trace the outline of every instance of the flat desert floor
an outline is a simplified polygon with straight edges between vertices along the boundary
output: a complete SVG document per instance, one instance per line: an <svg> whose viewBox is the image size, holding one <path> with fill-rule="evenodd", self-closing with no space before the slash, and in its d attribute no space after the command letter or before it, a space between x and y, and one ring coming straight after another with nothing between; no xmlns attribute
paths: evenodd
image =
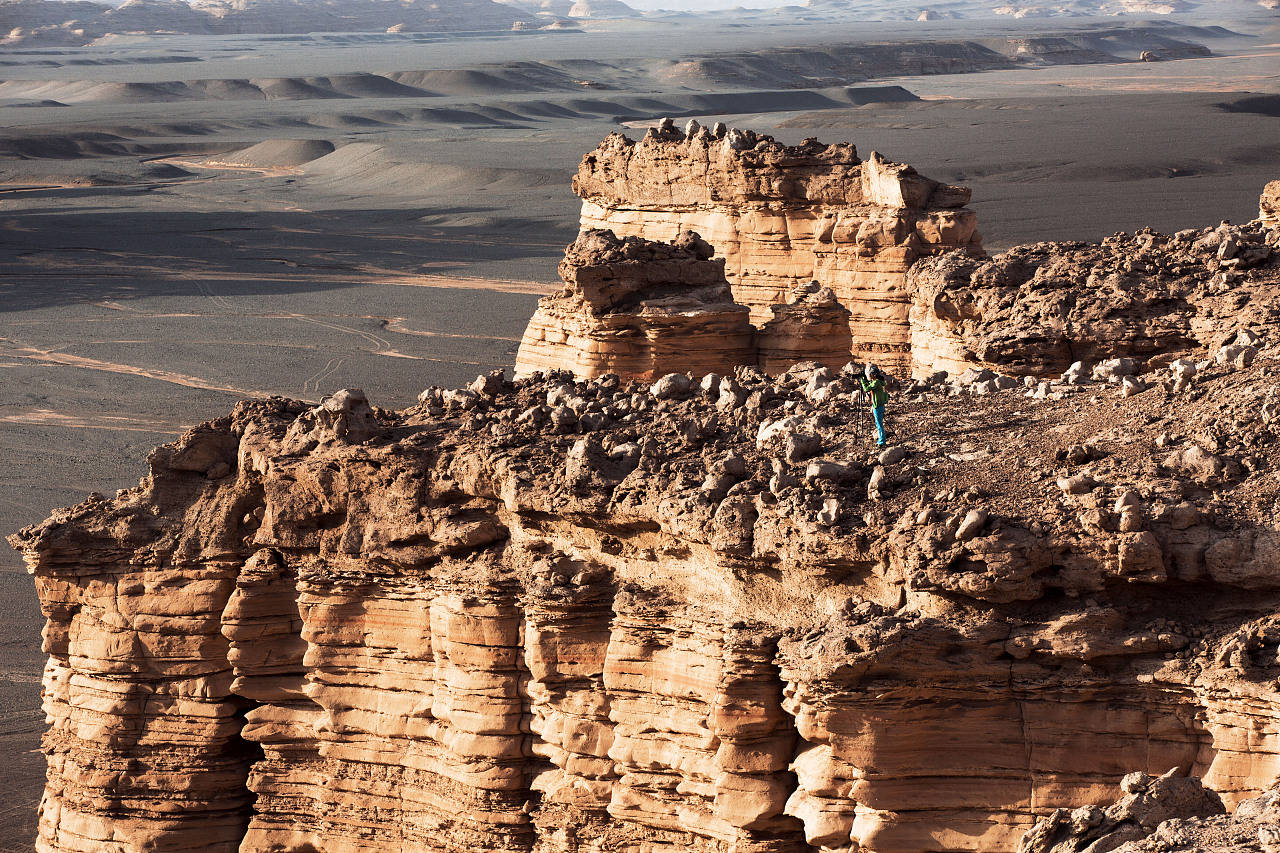
<svg viewBox="0 0 1280 853"><path fill-rule="evenodd" d="M560 253L576 232L577 204L569 185L578 160L612 129L641 128L665 114L754 128L789 142L850 140L938 179L971 185L988 249L1047 239L1092 239L1149 225L1165 231L1255 216L1260 187L1280 175L1280 29L1274 15L1219 31L1186 31L1165 20L1148 29L1207 45L1214 55L1152 63L1126 61L921 75L888 68L805 88L778 66L875 41L1004 38L1063 27L1055 22L745 26L638 21L575 31L482 36L119 37L99 46L16 51L3 57L0 101L0 418L0 531L9 532L44 518L52 508L137 482L150 448L254 395L278 394L315 401L341 387L361 387L384 408L408 406L427 385L456 385L514 358L520 334L539 296L554 290ZM14 552L0 548L0 750L9 760L0 788L0 851L29 849L44 771L39 745L40 615L31 584ZM1116 24L1071 20L1072 32Z"/></svg>

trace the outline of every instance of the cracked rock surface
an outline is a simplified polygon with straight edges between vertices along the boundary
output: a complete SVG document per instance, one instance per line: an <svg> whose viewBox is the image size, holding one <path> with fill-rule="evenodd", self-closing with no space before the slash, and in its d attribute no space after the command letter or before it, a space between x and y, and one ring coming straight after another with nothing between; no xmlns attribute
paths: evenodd
<svg viewBox="0 0 1280 853"><path fill-rule="evenodd" d="M1246 338L1270 335L1280 324L1280 222L1263 218L1243 225L1224 224L1167 235L1148 230L1116 235L1099 243L1037 243L982 260L953 253L917 262L908 275L914 300L911 311L911 354L916 376L940 370L958 373L975 366L1021 375L1046 377L1068 371L1074 363L1094 365L1123 358L1129 373L1165 367L1180 351L1204 348L1216 353L1243 332ZM1240 359L1243 349L1223 357L1231 362ZM1265 217L1268 196L1261 200Z"/></svg>

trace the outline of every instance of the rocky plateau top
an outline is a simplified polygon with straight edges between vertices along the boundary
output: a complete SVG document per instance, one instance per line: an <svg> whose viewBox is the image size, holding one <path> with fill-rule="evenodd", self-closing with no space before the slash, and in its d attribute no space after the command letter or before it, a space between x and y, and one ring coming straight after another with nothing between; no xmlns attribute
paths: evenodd
<svg viewBox="0 0 1280 853"><path fill-rule="evenodd" d="M589 229L566 252L564 291L538 308L548 335L559 315L568 342L617 359L651 341L631 378L553 368L483 374L465 389L427 388L416 407L386 412L350 388L319 403L256 399L154 451L138 487L91 498L9 538L33 572L45 615L48 782L36 845L40 851L427 851L841 853L1277 851L1280 745L1280 259L1264 196L1262 220L1166 236L1144 231L1094 244L1040 244L981 259L967 246L913 262L907 357L919 367L892 380L891 447L875 448L858 386L862 367L810 360L762 370L760 335L735 301L715 242L678 231L676 243ZM740 335L741 365L668 370L681 331L709 318ZM776 341L802 341L841 302L837 290L803 282L771 317Z"/></svg>

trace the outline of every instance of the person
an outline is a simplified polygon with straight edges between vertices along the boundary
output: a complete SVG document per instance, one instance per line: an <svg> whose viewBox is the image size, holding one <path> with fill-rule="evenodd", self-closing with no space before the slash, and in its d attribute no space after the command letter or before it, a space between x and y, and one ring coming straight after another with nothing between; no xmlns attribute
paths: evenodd
<svg viewBox="0 0 1280 853"><path fill-rule="evenodd" d="M867 364L861 383L862 390L868 395L877 435L877 445L883 447L887 442L885 423L885 407L887 403L888 396L885 386L885 377L882 371L874 364Z"/></svg>

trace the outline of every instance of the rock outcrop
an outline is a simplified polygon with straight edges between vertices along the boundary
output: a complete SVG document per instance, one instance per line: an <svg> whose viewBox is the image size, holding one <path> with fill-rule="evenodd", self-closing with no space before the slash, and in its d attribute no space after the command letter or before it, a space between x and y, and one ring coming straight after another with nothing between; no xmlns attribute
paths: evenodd
<svg viewBox="0 0 1280 853"><path fill-rule="evenodd" d="M1280 224L1264 217L1274 208L1274 181L1261 196L1262 218L1238 227L1228 223L1166 235L1148 229L1118 234L1099 243L1037 243L990 257L959 250L917 260L905 275L898 295L911 295L905 350L861 349L852 331L860 322L836 290L816 280L794 288L774 305L753 336L724 287L723 259L694 258L687 246L694 240L703 256L716 251L693 232L682 232L675 247L634 238L619 242L611 232L585 231L587 243L570 246L560 271L568 285L560 295L543 300L525 335L516 371L567 369L584 379L613 371L626 378L651 379L665 372L724 372L738 365L758 365L773 376L804 360L839 368L855 354L920 379L945 371L955 379L974 369L1045 380L1065 373L1075 364L1098 364L1119 359L1154 370L1197 348L1216 352L1226 345L1250 347L1252 337L1280 324L1277 260L1280 255ZM631 246L623 266L613 256L596 258L580 246L600 242L604 233L613 244ZM763 177L725 172L716 179L755 186ZM579 277L601 292L584 300ZM642 148L612 136L605 145ZM777 153L775 144L761 141L761 149ZM698 129L692 139L711 138Z"/></svg>
<svg viewBox="0 0 1280 853"><path fill-rule="evenodd" d="M1261 219L1245 225L1191 229L1168 236L1148 230L1116 235L1099 243L1042 243L1015 248L994 258L976 259L953 253L919 262L908 275L914 299L910 316L913 372L920 377L942 369L957 375L970 367L1041 376L1057 375L1076 362L1091 364L1114 358L1169 361L1175 354L1195 348L1219 349L1242 329L1266 330L1280 324L1280 302L1276 295L1280 227Z"/></svg>
<svg viewBox="0 0 1280 853"><path fill-rule="evenodd" d="M773 376L798 363L813 361L838 369L850 360L849 311L838 302L833 292L815 282L795 289L788 304L772 306L773 317L758 331L750 323L748 309L734 301L724 275L724 259L712 259L714 249L693 232L682 232L671 245L632 237L618 239L611 231L587 229L567 249L559 271L566 286L557 294L542 299L523 335L514 367L517 376L566 370L582 380L613 373L621 378L651 381L671 372L689 373L694 379L716 373L731 373L739 366L759 366Z"/></svg>
<svg viewBox="0 0 1280 853"><path fill-rule="evenodd" d="M735 303L724 275L724 260L711 260L714 249L692 232L682 232L671 245L631 237L619 240L612 232L587 229L567 249L559 270L566 287L559 293L542 299L524 334L515 365L517 375L564 368L585 379L608 373L651 381L669 372L731 372L738 365L756 363L754 332L746 308Z"/></svg>
<svg viewBox="0 0 1280 853"><path fill-rule="evenodd" d="M430 388L406 411L382 411L352 388L312 406L278 398L251 401L152 453L138 487L91 498L9 538L31 568L45 615L48 780L36 846L43 853L174 851L648 853L979 853L1203 849L1272 851L1280 740L1280 229L1266 220L1165 236L1145 231L1092 244L1039 244L980 259L965 194L844 146L783 146L747 133L661 128L638 144L612 135L576 178L586 215L660 230L702 222L725 239L720 251L685 230L670 244L588 228L565 254L563 292L543 300L523 342L515 380L495 370L463 389ZM850 352L917 373L894 385L890 449L873 448ZM756 330L729 287L767 313ZM1121 776L1128 797L1103 810ZM905 265L952 244L956 252Z"/></svg>
<svg viewBox="0 0 1280 853"><path fill-rule="evenodd" d="M37 842L41 851L594 851L1013 851L1038 817L1105 803L1122 774L1179 768L1202 778L1228 809L1266 792L1280 775L1280 534L1274 510L1280 501L1280 350L1271 336L1240 364L1203 355L1190 385L1137 373L1146 390L1125 397L1090 371L1053 394L1027 397L1021 386L960 399L943 383L900 387L891 414L896 446L880 452L858 424L854 377L810 363L772 380L753 367L697 383L679 374L649 384L555 373L513 382L491 373L464 390L428 389L417 407L390 413L347 391L316 407L279 399L249 402L154 453L139 487L91 499L13 537L34 574L45 612L48 783Z"/></svg>
<svg viewBox="0 0 1280 853"><path fill-rule="evenodd" d="M1280 226L1280 180L1269 182L1264 189L1260 199L1260 208L1259 217L1266 224L1270 226Z"/></svg>
<svg viewBox="0 0 1280 853"><path fill-rule="evenodd" d="M1122 798L1106 809L1090 806L1071 811L1060 809L1038 823L1024 837L1018 853L1075 853L1086 850L1125 853L1190 853L1194 851L1223 850L1258 853L1271 853L1280 848L1280 784L1261 796L1241 803L1232 816L1227 816L1220 798L1195 778L1180 777L1176 768L1155 779L1142 772L1128 774L1121 782Z"/></svg>
<svg viewBox="0 0 1280 853"><path fill-rule="evenodd" d="M756 337L757 363L769 375L777 375L802 362L815 362L837 369L849 362L851 345L849 327L850 311L840 304L832 290L814 283L795 289L788 304L771 306L772 317L761 328Z"/></svg>
<svg viewBox="0 0 1280 853"><path fill-rule="evenodd" d="M1148 229L1094 243L1039 243L989 258L983 255L966 189L939 184L873 154L862 162L850 144L823 145L812 139L791 148L749 131L704 128L692 121L682 133L666 120L638 143L614 133L583 160L573 186L583 201L583 227L608 226L620 233L667 240L685 228L697 228L723 260L735 300L749 307L756 327L755 356L740 360L778 373L797 361L814 360L836 367L847 360L874 361L892 371L923 377L945 370L956 377L971 368L1047 378L1073 365L1119 358L1168 361L1195 347L1217 348L1243 328L1269 328L1280 319L1274 292L1274 255L1280 250L1279 181L1269 184L1260 198L1260 219L1245 225L1190 229L1168 237ZM578 347L571 322L540 311L525 345L565 338L560 345ZM589 377L571 351L558 354L546 353L530 360L543 370L559 366ZM689 368L656 358L642 376ZM592 341L582 359L591 361L599 344Z"/></svg>
<svg viewBox="0 0 1280 853"><path fill-rule="evenodd" d="M831 289L849 313L850 347L846 355L874 360L898 370L908 367L908 313L911 297L904 274L916 259L954 248L980 254L981 240L966 188L942 184L918 175L911 167L888 162L873 152L864 162L851 144L824 145L812 139L790 147L749 131L702 127L694 120L681 132L668 119L637 142L615 132L583 159L572 186L583 200L581 226L668 242L684 229L699 232L726 262L726 273L737 301L751 308L753 321L760 326L772 318L772 306L787 303L790 292L813 281Z"/></svg>

